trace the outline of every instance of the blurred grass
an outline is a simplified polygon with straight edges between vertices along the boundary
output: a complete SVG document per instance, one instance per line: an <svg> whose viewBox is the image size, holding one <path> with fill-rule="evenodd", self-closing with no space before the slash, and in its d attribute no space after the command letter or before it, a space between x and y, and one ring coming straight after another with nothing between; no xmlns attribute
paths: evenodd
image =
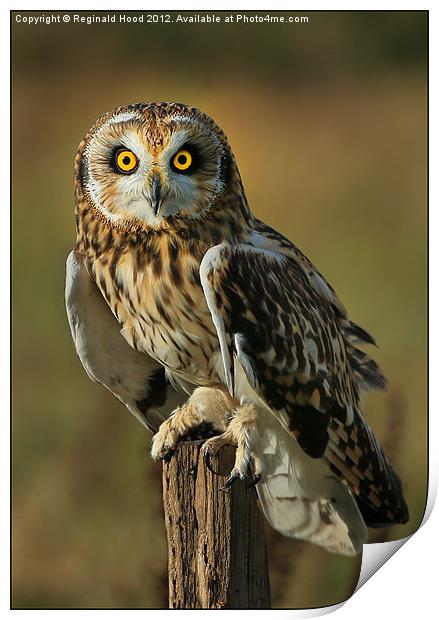
<svg viewBox="0 0 439 620"><path fill-rule="evenodd" d="M390 380L389 393L370 394L365 401L367 417L392 455L403 481L412 517L409 524L370 534L373 540L394 539L414 532L423 516L426 485L426 142L425 13L310 13L311 23L281 29L273 26L73 26L27 27L13 23L13 343L13 603L15 607L159 607L166 606L166 549L161 508L160 469L147 456L150 439L123 407L101 387L91 383L75 357L63 306L64 260L74 241L72 166L76 146L97 116L117 105L146 100L178 100L194 105L209 113L224 128L234 149L253 212L298 244L328 278L355 319L374 334L381 348L374 352ZM274 607L326 606L347 598L355 587L361 561L333 556L311 545L286 539L267 528Z"/></svg>

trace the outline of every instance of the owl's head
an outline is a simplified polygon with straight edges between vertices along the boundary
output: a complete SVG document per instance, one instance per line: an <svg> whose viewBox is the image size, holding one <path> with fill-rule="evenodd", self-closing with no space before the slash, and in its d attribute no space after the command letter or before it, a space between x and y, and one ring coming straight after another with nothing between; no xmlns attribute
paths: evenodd
<svg viewBox="0 0 439 620"><path fill-rule="evenodd" d="M79 147L75 169L77 196L84 198L97 209L111 222L126 224L134 223L151 227L160 227L162 222L175 217L196 218L214 206L226 191L231 180L239 184L239 177L228 142L223 132L208 116L197 110L178 103L143 103L119 108L101 117L90 130Z"/></svg>

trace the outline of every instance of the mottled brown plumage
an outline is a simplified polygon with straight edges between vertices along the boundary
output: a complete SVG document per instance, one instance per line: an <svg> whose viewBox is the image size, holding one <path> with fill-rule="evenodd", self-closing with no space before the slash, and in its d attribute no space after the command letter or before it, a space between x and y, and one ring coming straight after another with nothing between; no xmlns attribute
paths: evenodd
<svg viewBox="0 0 439 620"><path fill-rule="evenodd" d="M268 408L309 457L325 462L352 491L367 523L405 522L408 517L400 482L361 414L360 391L386 385L376 363L357 346L374 340L350 320L332 288L306 257L290 241L255 218L249 210L236 163L224 133L207 115L181 104L163 103L124 106L100 118L81 143L75 162L77 240L75 250L120 325L121 333L128 345L164 368L167 379L189 391L198 386L228 391L234 407L248 403L254 408L246 411L245 424L257 427L258 407ZM134 153L138 167L130 177L114 167L114 153L125 147ZM188 153L193 169L187 173L176 168L175 153ZM321 523L325 523L328 507L319 505Z"/></svg>

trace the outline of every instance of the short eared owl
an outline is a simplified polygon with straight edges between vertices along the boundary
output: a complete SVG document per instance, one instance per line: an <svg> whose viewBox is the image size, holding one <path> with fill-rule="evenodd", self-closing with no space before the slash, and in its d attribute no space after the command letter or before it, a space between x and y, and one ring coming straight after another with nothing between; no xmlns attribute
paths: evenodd
<svg viewBox="0 0 439 620"><path fill-rule="evenodd" d="M361 391L386 385L377 364L358 347L375 342L368 333L351 321L331 286L295 245L258 219L250 211L233 154L223 131L205 113L178 103L144 103L119 108L99 118L79 146L75 162L77 241L67 261L66 303L71 330L79 358L90 377L108 388L153 433L152 457L169 458L181 438L202 424L219 433L206 441L203 451L207 457L226 442L237 445L235 465L226 486L239 477L253 476L264 513L273 527L286 535L311 541L333 552L350 555L360 552L370 526L407 522L408 514L399 479L361 413Z"/></svg>

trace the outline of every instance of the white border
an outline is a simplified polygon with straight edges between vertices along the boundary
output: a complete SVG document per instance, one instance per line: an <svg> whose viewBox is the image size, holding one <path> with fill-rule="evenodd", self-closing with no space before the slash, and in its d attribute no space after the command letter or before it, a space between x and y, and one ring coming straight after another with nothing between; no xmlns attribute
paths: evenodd
<svg viewBox="0 0 439 620"><path fill-rule="evenodd" d="M436 390L430 389L430 445L435 447L430 449L429 504L422 527L395 557L379 570L380 575L372 579L343 606L326 607L326 614L336 610L339 618L394 617L419 615L430 618L435 607L437 535L439 530L439 510L435 510L430 519L426 522L431 513L437 488L438 456L438 428L437 415L439 400ZM296 11L304 14L312 10L408 10L430 10L430 110L438 110L436 67L438 43L436 8L418 4L412 1L362 2L340 1L334 5L324 1L276 2L240 0L239 10L275 10ZM3 473L0 478L1 508L0 546L2 553L0 580L0 611L9 612L9 576L9 515L9 441L9 419L5 405L2 417L0 464ZM135 2L127 0L121 9L120 3L110 0L104 3L77 1L73 7L76 11L115 10L238 10L234 2L192 1L185 6L181 1ZM430 180L430 203L432 207L430 215L430 317L430 350L435 352L439 350L438 311L438 293L432 276L438 272L438 251L431 236L437 231L438 209L437 181L432 173ZM7 3L0 8L2 12L0 46L4 62L1 64L3 91L1 121L4 126L2 136L9 136L9 10L44 10L33 2L23 0L14 7ZM9 306L4 300L0 307L0 338L3 343L0 370L1 394L9 395L9 362L6 352L9 339ZM385 543L378 545L368 545L364 555L363 574L377 566L378 556L387 558L393 554L396 543ZM315 617L322 614L322 610L231 611L221 612L230 615L265 615L273 613L291 617ZM9 227L9 163L4 159L1 171L3 198L3 224L6 234ZM127 612L123 610L100 610L94 611L73 610L54 612L58 615L71 615L80 612L82 617L95 613L123 617ZM0 244L0 263L5 271L9 269L9 241ZM134 610L129 613L147 614L152 619L176 612L164 610ZM437 144L437 116L433 113L430 118L430 138L432 146ZM60 1L55 8L46 3L55 12L72 10L71 3ZM437 172L437 159L435 149L430 150L430 169ZM22 618L32 614L47 614L51 611L19 611ZM186 616L196 614L199 619L212 611L185 611ZM433 377L438 365L433 356L430 373Z"/></svg>

